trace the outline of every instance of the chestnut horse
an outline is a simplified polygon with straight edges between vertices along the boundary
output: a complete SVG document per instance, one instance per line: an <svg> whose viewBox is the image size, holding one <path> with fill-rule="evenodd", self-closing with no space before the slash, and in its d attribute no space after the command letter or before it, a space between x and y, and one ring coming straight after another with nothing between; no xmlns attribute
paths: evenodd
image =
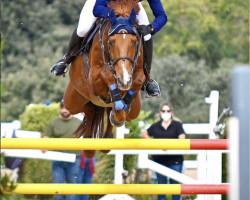
<svg viewBox="0 0 250 200"><path fill-rule="evenodd" d="M78 56L71 65L69 72L70 79L64 95L64 104L71 114L84 113L85 117L82 123L75 133L78 137L82 136L86 138L102 138L113 137L112 130L114 126L122 126L126 121L130 121L137 118L141 109L141 98L140 91L145 80L145 76L143 70L143 55L142 40L135 29L136 19L136 14L139 10L138 1L124 0L118 0L109 2L109 7L112 9L109 16L109 20L100 28L99 32L94 37L87 59L83 56ZM84 150L85 157L93 157L96 151L90 150ZM105 125L106 131L103 130ZM104 149L102 152L107 153Z"/></svg>

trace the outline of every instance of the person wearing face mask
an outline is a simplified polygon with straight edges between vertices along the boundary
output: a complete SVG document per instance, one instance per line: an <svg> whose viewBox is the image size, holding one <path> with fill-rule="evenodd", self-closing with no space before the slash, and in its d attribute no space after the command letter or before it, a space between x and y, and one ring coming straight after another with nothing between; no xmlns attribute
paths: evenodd
<svg viewBox="0 0 250 200"><path fill-rule="evenodd" d="M161 120L151 125L149 128L142 131L142 137L148 139L152 137L156 139L164 138L165 139L184 139L186 138L186 134L179 119L174 116L174 113L173 108L170 103L163 103L160 107L160 116ZM183 155L153 155L152 158L154 161L171 169L181 173L182 172L184 157L183 159ZM158 184L167 184L168 182L168 178L158 173L155 174L157 174L157 178ZM180 195L172 195L172 199L174 200L178 200L182 199ZM166 195L158 195L158 200L166 200ZM169 179L169 183L172 184L178 184L178 182L172 179Z"/></svg>
<svg viewBox="0 0 250 200"><path fill-rule="evenodd" d="M56 161L52 161L52 175L53 183L86 183L86 182L90 183L95 169L96 157L89 159L85 158L81 155L81 151L60 151L67 153L76 153L76 161L72 163L70 162ZM74 137L73 132L78 128L82 121L71 115L69 111L65 108L63 100L60 103L60 115L49 122L46 128L44 138L70 138ZM88 195L55 195L54 198L56 200L73 200L88 199ZM46 149L41 152L46 152Z"/></svg>

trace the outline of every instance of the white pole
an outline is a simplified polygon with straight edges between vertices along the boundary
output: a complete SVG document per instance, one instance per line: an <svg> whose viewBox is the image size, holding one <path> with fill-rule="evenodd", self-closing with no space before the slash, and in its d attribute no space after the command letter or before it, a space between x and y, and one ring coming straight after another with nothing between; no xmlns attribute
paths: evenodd
<svg viewBox="0 0 250 200"><path fill-rule="evenodd" d="M229 180L231 187L230 194L229 198L231 199L229 200L238 200L240 199L239 188L239 171L240 167L239 160L239 122L237 118L233 117L231 117L229 123L229 132L230 150L231 150L229 155Z"/></svg>
<svg viewBox="0 0 250 200"><path fill-rule="evenodd" d="M207 184L216 184L221 183L222 171L222 158L221 153L209 150L207 152ZM219 96L219 92L217 91L211 91L209 97L205 98L206 103L210 104L209 122L210 126L209 133L209 139L216 139L216 136L214 132L213 133L213 129L216 125L216 122L218 118L218 114ZM210 196L206 195L206 199L213 200L221 200L221 195L214 195Z"/></svg>
<svg viewBox="0 0 250 200"><path fill-rule="evenodd" d="M118 151L120 152L116 152L115 156L115 160L114 177L114 184L121 184L123 183L123 179L122 174L124 170L123 169L123 156L124 156L122 152L123 151ZM116 138L119 139L123 139L125 134L127 134L129 133L129 129L125 128L125 125L124 125L121 127L116 128Z"/></svg>

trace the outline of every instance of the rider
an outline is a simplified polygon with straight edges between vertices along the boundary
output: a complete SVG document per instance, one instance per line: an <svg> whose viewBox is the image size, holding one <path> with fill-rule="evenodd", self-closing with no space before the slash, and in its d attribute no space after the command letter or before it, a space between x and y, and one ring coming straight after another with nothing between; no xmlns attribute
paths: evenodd
<svg viewBox="0 0 250 200"><path fill-rule="evenodd" d="M80 47L81 43L83 39L90 29L95 22L98 17L103 18L108 18L110 9L107 4L110 0L87 0L81 12L79 21L78 25L73 32L69 42L69 46L67 51L63 58L58 61L51 70L51 73L57 76L63 75L66 68L74 59L74 54ZM137 29L140 34L144 36L144 50L146 66L146 77L148 73L148 77L144 84L144 87L149 96L159 96L160 92L159 87L157 87L149 77L150 72L151 68L153 49L153 44L152 35L158 32L167 22L167 16L163 8L162 4L160 0L147 0L150 6L155 17L155 20L150 24L146 13L140 1L139 4L140 10L137 16L138 22L138 27Z"/></svg>

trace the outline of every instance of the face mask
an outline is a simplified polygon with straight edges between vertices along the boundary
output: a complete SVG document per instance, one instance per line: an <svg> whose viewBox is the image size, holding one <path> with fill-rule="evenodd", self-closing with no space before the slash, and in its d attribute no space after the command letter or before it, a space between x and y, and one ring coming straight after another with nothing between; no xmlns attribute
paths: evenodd
<svg viewBox="0 0 250 200"><path fill-rule="evenodd" d="M163 120L164 121L169 121L171 118L171 114L169 113L161 113L161 117Z"/></svg>

